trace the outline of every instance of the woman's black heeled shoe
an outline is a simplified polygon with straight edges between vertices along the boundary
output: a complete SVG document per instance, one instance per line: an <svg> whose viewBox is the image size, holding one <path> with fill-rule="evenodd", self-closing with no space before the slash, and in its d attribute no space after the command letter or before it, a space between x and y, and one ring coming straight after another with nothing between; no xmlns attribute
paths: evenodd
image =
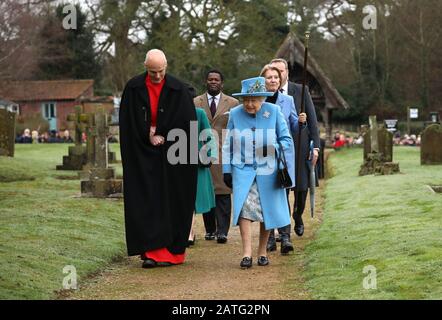
<svg viewBox="0 0 442 320"><path fill-rule="evenodd" d="M188 245L186 246L190 247L188 246L193 246L195 243L196 239L196 235L195 234L192 240L189 239L188 241Z"/></svg>
<svg viewBox="0 0 442 320"><path fill-rule="evenodd" d="M258 259L258 265L261 266L267 266L269 264L269 260L268 257L264 256L260 256Z"/></svg>
<svg viewBox="0 0 442 320"><path fill-rule="evenodd" d="M250 257L244 257L241 262L240 265L242 269L246 269L252 267L252 258Z"/></svg>

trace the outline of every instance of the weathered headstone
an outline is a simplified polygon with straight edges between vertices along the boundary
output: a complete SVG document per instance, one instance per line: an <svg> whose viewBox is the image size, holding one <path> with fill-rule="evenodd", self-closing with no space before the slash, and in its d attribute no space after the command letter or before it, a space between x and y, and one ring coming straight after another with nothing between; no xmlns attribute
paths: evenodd
<svg viewBox="0 0 442 320"><path fill-rule="evenodd" d="M377 123L376 116L370 116L369 120L370 122L370 129L364 133L364 162L360 169L359 174L361 176L372 174L381 175L389 175L399 172L399 163L392 163L393 157L393 134L384 128L385 127L378 128Z"/></svg>
<svg viewBox="0 0 442 320"><path fill-rule="evenodd" d="M434 193L442 194L442 186L440 185L432 185L428 186Z"/></svg>
<svg viewBox="0 0 442 320"><path fill-rule="evenodd" d="M107 138L109 127L110 116L105 113L103 109L99 109L97 113L87 119L88 123L87 130L87 155L88 163L84 166L83 170L80 174L81 182L81 190L82 196L97 197L122 196L122 180L115 179L115 168L108 168L108 143Z"/></svg>
<svg viewBox="0 0 442 320"><path fill-rule="evenodd" d="M15 145L15 113L8 111L4 109L0 109L0 156L7 156L14 157Z"/></svg>
<svg viewBox="0 0 442 320"><path fill-rule="evenodd" d="M86 149L82 142L82 134L85 129L85 124L81 119L87 116L82 113L82 109L81 106L75 106L75 113L69 114L67 118L68 122L71 126L75 133L74 135L75 145L68 148L68 156L63 156L63 164L55 166L57 170L82 170L83 165L86 163Z"/></svg>
<svg viewBox="0 0 442 320"><path fill-rule="evenodd" d="M83 169L83 167L89 163L93 162L94 152L94 140L89 140L91 143L84 146L82 142L82 136L83 132L87 132L88 127L92 126L93 114L89 113L82 113L82 106L75 106L75 113L68 115L67 120L71 128L74 132L75 146L70 146L68 150L68 156L63 156L63 164L56 167L57 170L74 170L79 171ZM108 152L109 163L117 163L115 152Z"/></svg>
<svg viewBox="0 0 442 320"><path fill-rule="evenodd" d="M375 151L382 154L385 162L393 162L393 133L389 132L386 128L382 127L377 127L376 132L377 130L377 150L374 150L372 144L372 137L375 131L369 130L363 134L364 144L364 160L368 160L368 154L372 153Z"/></svg>
<svg viewBox="0 0 442 320"><path fill-rule="evenodd" d="M434 124L427 127L423 132L421 136L421 165L442 165L442 125Z"/></svg>

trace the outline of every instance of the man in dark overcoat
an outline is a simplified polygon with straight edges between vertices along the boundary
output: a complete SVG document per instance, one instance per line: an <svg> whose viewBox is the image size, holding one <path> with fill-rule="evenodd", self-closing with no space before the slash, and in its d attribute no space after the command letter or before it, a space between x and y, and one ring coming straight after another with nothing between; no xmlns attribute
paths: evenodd
<svg viewBox="0 0 442 320"><path fill-rule="evenodd" d="M166 73L167 61L163 52L154 48L147 53L145 62L146 72L129 80L122 95L119 117L121 149L124 184L124 201L126 236L128 255L140 255L144 268L149 268L183 263L191 225L196 195L197 171L197 163L190 164L191 145L190 138L190 121L196 121L196 113L188 85ZM175 152L168 154L168 149L178 141L177 135L170 132L182 132L180 143L186 146L178 151L185 152L185 161L177 162Z"/></svg>
<svg viewBox="0 0 442 320"><path fill-rule="evenodd" d="M295 223L294 231L298 236L302 236L304 232L304 226L302 217L305 207L306 200L309 187L310 173L310 169L307 161L310 156L310 141L313 141L313 153L312 164L316 171L316 179L315 184L318 186L316 162L319 156L320 146L319 131L315 109L308 87L306 86L304 103L307 122L299 126L301 133L301 139L299 142L297 133L294 138L295 144L295 151L300 142L300 154L295 156L300 157L300 161L294 162L300 164L300 168L295 170L300 176L296 178L297 183L294 189L295 197L295 201L293 211L293 216ZM300 114L302 95L302 85L296 84L288 80L289 74L287 61L283 59L273 59L271 64L280 70L282 79L281 86L282 93L290 95L294 98L298 115ZM291 229L289 225L287 230L282 230L283 234Z"/></svg>

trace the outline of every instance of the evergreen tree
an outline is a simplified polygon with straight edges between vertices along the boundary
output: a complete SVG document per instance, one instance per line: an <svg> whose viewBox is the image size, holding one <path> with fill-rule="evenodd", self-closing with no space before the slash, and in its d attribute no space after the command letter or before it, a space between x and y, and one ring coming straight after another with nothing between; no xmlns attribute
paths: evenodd
<svg viewBox="0 0 442 320"><path fill-rule="evenodd" d="M48 43L41 57L40 68L40 79L64 79L68 78L77 79L99 79L100 64L97 60L93 45L94 41L94 36L91 30L87 26L87 18L86 14L82 12L80 6L76 5L77 28L67 30L63 29L63 20L65 17L63 10L64 4L59 4L51 15L48 16L47 21L41 32L41 37L47 40Z"/></svg>

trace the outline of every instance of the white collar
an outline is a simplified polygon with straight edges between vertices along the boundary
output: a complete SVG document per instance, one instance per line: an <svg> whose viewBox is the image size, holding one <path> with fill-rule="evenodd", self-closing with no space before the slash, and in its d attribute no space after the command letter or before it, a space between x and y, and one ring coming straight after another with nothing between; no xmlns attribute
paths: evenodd
<svg viewBox="0 0 442 320"><path fill-rule="evenodd" d="M214 96L210 95L207 91L207 98L209 103L209 107L213 96L214 98L215 96L215 103L218 108L219 100L220 102L221 91L218 95Z"/></svg>
<svg viewBox="0 0 442 320"><path fill-rule="evenodd" d="M280 89L283 89L284 90L283 93L284 94L288 95L288 80L285 85Z"/></svg>
<svg viewBox="0 0 442 320"><path fill-rule="evenodd" d="M214 96L217 103L218 100L219 101L221 95L221 91L218 95ZM209 101L212 99L212 95L210 95L207 91L207 97Z"/></svg>

